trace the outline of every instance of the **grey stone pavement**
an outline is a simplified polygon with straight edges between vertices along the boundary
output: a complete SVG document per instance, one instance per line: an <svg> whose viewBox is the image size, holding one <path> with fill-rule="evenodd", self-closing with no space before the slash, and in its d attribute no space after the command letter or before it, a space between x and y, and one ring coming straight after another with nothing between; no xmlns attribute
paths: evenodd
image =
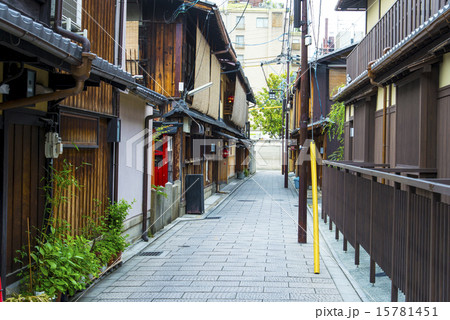
<svg viewBox="0 0 450 320"><path fill-rule="evenodd" d="M310 232L308 232L308 244L297 244L297 226L298 196L290 184L289 189L283 188L283 177L280 172L262 171L238 185L232 193L213 210L204 216L191 219L182 219L156 240L143 249L140 255L135 255L114 272L100 281L82 296L78 301L121 301L125 302L143 301L301 301L315 302L328 301L362 301L367 298L339 266L324 243L321 247L321 274L313 274L313 247ZM163 252L158 256L142 256L146 252Z"/></svg>

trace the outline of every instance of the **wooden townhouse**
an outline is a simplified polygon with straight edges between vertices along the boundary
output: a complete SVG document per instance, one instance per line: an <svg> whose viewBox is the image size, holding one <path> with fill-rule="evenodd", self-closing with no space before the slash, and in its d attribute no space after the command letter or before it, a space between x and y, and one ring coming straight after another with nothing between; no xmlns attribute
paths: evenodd
<svg viewBox="0 0 450 320"><path fill-rule="evenodd" d="M330 230L335 223L337 239L342 232L344 239L344 251L349 243L355 248L355 263L359 265L359 254L361 246L370 256L370 281L375 283L375 268L377 263L392 281L392 301L397 301L399 290L404 293L406 301L450 301L450 237L448 232L450 225L450 142L449 138L450 118L450 4L445 0L390 0L355 1L339 0L336 10L365 10L367 35L347 57L347 70L349 81L333 98L346 104L345 131L345 162L325 162L323 189L323 218L330 217Z"/></svg>
<svg viewBox="0 0 450 320"><path fill-rule="evenodd" d="M339 147L339 143L336 138L331 139L326 130L326 124L330 121L328 116L333 104L332 96L337 92L338 88L346 84L346 56L354 49L355 45L350 45L310 60L308 73L310 74L309 94L310 100L308 117L309 121L308 126L308 139L313 139L320 154L323 159L328 159ZM289 171L293 172L297 172L296 165L299 154L299 149L297 141L299 140L301 99L300 95L301 75L301 69L299 68L297 74L298 75L293 90L293 108L289 110L290 114L290 139L292 139L289 155ZM318 185L322 186L322 176L321 167L318 167Z"/></svg>
<svg viewBox="0 0 450 320"><path fill-rule="evenodd" d="M123 196L118 187L120 175L119 162L124 160L119 157L120 127L120 113L131 107L140 108L141 117L145 117L147 104L162 105L167 101L164 96L137 84L134 78L120 66L124 64L123 45L123 34L125 19L125 8L120 1L108 0L99 2L94 0L74 1L7 1L0 1L0 146L2 150L1 163L1 229L0 233L1 279L4 288L17 280L20 264L14 262L15 252L27 243L27 230L31 230L31 240L34 236L36 228L40 228L45 218L45 199L42 188L51 169L60 169L65 161L79 168L74 174L82 188L73 191L75 195L52 216L68 220L75 235L86 225L88 218L98 219L110 199L114 201ZM124 195L129 202L133 200L133 195Z"/></svg>
<svg viewBox="0 0 450 320"><path fill-rule="evenodd" d="M169 97L170 102L159 110L162 116L154 122L157 126L171 130L163 130L163 143L155 146L154 177L153 184L164 186L168 182L181 181L181 199L185 200L186 175L201 174L203 178L204 193L205 197L219 190L219 186L245 170L248 166L249 146L248 102L255 102L249 83L239 63L217 6L208 2L146 0L138 3L129 0L127 23L134 32L128 36L139 40L138 49L129 53L131 63L136 57L141 68L139 74L148 88ZM186 213L200 213L187 208ZM197 91L206 85L205 89Z"/></svg>

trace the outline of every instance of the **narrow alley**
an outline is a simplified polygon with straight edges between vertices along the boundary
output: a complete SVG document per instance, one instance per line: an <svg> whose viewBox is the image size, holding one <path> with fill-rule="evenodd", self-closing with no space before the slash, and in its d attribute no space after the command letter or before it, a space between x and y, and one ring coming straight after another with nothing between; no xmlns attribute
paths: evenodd
<svg viewBox="0 0 450 320"><path fill-rule="evenodd" d="M308 244L297 244L297 205L298 197L291 185L288 190L283 188L283 176L274 171L262 171L251 177L233 191L218 207L201 217L195 217L178 222L175 226L137 255L130 259L121 267L85 293L78 301L296 301L362 301L333 259L323 249L321 263L321 274L313 274L313 247L311 234L308 230Z"/></svg>

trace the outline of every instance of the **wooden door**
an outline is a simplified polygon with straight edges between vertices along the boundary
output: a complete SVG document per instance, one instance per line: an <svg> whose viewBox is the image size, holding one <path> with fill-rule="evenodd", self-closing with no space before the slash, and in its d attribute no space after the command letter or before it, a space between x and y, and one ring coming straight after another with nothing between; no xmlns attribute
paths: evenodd
<svg viewBox="0 0 450 320"><path fill-rule="evenodd" d="M45 197L42 189L45 172L45 158L44 154L45 130L37 117L22 115L18 118L16 113L5 126L4 167L8 169L4 176L3 186L6 199L2 214L4 226L2 232L2 238L4 254L2 254L2 261L5 265L2 269L2 280L5 275L7 285L17 280L17 274L22 265L13 261L17 255L17 251L28 244L28 230L30 230L30 240L35 237L37 229L42 227L45 208Z"/></svg>

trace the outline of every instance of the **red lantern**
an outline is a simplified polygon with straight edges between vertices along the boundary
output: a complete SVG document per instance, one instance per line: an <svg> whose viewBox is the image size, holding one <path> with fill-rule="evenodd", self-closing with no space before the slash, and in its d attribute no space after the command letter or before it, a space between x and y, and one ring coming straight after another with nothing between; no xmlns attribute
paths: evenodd
<svg viewBox="0 0 450 320"><path fill-rule="evenodd" d="M223 150L223 155L222 153L223 158L227 158L229 155L229 151L227 147L224 147Z"/></svg>

